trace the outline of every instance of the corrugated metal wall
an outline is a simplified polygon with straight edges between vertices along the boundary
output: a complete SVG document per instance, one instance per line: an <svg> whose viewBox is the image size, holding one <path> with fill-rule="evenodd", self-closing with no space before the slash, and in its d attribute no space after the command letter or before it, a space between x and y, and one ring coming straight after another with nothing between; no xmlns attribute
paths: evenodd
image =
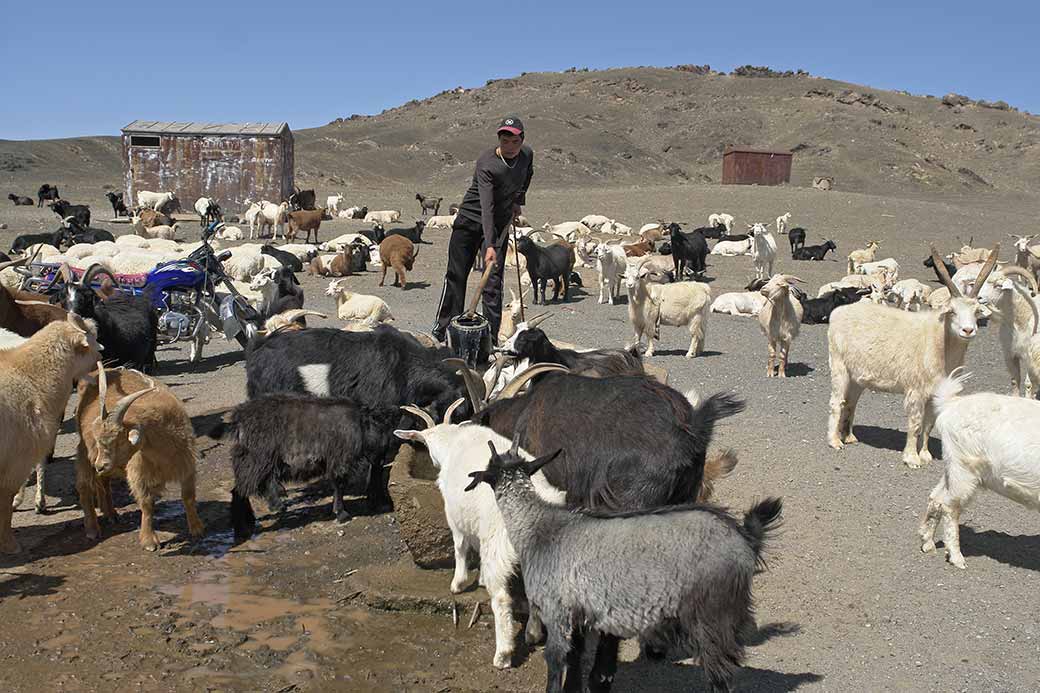
<svg viewBox="0 0 1040 693"><path fill-rule="evenodd" d="M791 173L792 155L787 152L763 152L734 150L726 152L723 157L722 184L745 184L776 185L789 182Z"/></svg>
<svg viewBox="0 0 1040 693"><path fill-rule="evenodd" d="M293 143L291 132L279 137L172 135L160 135L160 147L130 146L131 134L123 134L124 162L126 169L126 199L135 203L137 190L172 191L178 196L185 211L189 213L196 199L203 196L214 198L227 210L237 210L246 199L256 200L265 199L276 202L286 199L292 191L294 180Z"/></svg>

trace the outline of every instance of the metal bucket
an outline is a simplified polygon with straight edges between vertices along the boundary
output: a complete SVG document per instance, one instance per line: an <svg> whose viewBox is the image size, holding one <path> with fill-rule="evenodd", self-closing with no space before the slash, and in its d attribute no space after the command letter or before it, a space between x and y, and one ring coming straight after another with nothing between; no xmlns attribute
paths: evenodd
<svg viewBox="0 0 1040 693"><path fill-rule="evenodd" d="M447 345L457 357L464 360L471 368L476 368L478 364L486 363L490 357L492 346L490 325L484 317L478 314L463 314L452 319L447 330Z"/></svg>

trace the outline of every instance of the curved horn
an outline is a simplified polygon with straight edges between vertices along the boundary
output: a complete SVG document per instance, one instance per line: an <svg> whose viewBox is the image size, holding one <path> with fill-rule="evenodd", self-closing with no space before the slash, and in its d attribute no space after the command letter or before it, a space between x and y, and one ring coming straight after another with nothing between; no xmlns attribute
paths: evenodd
<svg viewBox="0 0 1040 693"><path fill-rule="evenodd" d="M942 259L939 255L934 245L930 247L932 257L934 264L934 268L943 283L950 292L952 297L960 297L962 294L953 282Z"/></svg>
<svg viewBox="0 0 1040 693"><path fill-rule="evenodd" d="M415 405L404 405L399 408L410 413L411 413L425 422L427 428L431 428L436 425L432 417L424 410Z"/></svg>
<svg viewBox="0 0 1040 693"><path fill-rule="evenodd" d="M125 396L117 402L111 414L109 420L117 425L122 425L125 416L130 406L138 399L146 395L155 390L155 385Z"/></svg>
<svg viewBox="0 0 1040 693"><path fill-rule="evenodd" d="M82 288L89 289L95 274L99 271L104 271L107 269L100 263L94 263L84 272L81 278L80 285Z"/></svg>
<svg viewBox="0 0 1040 693"><path fill-rule="evenodd" d="M529 329L535 328L540 324L545 321L553 317L553 313L548 311L533 317L526 321L527 327Z"/></svg>
<svg viewBox="0 0 1040 693"><path fill-rule="evenodd" d="M789 282L795 282L806 283L805 280L793 275L783 274L782 277Z"/></svg>
<svg viewBox="0 0 1040 693"><path fill-rule="evenodd" d="M451 418L456 409L460 406L465 402L465 398L460 397L453 402L445 411L443 423L446 424L451 424Z"/></svg>
<svg viewBox="0 0 1040 693"><path fill-rule="evenodd" d="M1006 276L1011 275L1020 276L1028 282L1034 294L1040 293L1037 282L1033 274L1029 272L1026 269L1013 265L1002 267L1000 272Z"/></svg>
<svg viewBox="0 0 1040 693"><path fill-rule="evenodd" d="M533 365L509 382L502 390L499 395L498 399L506 399L514 396L533 378L543 373L550 372L559 372L570 373L569 369L558 364L542 363Z"/></svg>
<svg viewBox="0 0 1040 693"><path fill-rule="evenodd" d="M45 301L35 301L27 300L15 299L15 303L19 305L34 306L52 306L55 305Z"/></svg>
<svg viewBox="0 0 1040 693"><path fill-rule="evenodd" d="M973 287L969 292L969 297L976 298L983 285L995 267L999 253L1000 244L996 243L990 253L977 278Z"/></svg>
<svg viewBox="0 0 1040 693"><path fill-rule="evenodd" d="M487 388L482 378L470 368L464 360L457 358L448 358L443 360L443 363L453 367L462 376L466 389L474 408L474 412L479 412L486 406L487 398Z"/></svg>
<svg viewBox="0 0 1040 693"><path fill-rule="evenodd" d="M314 310L304 309L291 309L280 314L283 318L289 322L293 322L302 317L311 316L319 317L323 319L327 319L328 315Z"/></svg>
<svg viewBox="0 0 1040 693"><path fill-rule="evenodd" d="M99 360L97 363L98 373L98 384L99 392L98 396L99 410L98 418L103 421L106 416L107 379L103 363Z"/></svg>

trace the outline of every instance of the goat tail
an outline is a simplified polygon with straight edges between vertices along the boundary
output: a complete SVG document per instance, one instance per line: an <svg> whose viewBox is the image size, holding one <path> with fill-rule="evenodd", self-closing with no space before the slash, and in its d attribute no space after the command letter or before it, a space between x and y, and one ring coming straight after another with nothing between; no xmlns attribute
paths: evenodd
<svg viewBox="0 0 1040 693"><path fill-rule="evenodd" d="M934 393L932 399L936 415L942 413L943 409L950 404L963 390L963 383L971 377L971 374L964 371L963 367L958 367L941 380Z"/></svg>
<svg viewBox="0 0 1040 693"><path fill-rule="evenodd" d="M737 465L739 461L735 451L729 448L710 453L706 457L701 487L696 500L697 504L709 502L713 495L716 482L727 477Z"/></svg>
<svg viewBox="0 0 1040 693"><path fill-rule="evenodd" d="M782 500L777 497L769 497L753 506L745 515L743 525L746 535L760 565L762 565L762 552L766 541L779 528L782 510Z"/></svg>
<svg viewBox="0 0 1040 693"><path fill-rule="evenodd" d="M712 427L717 421L742 412L745 408L745 401L733 394L717 393L704 400L696 407L694 412L697 420L704 426Z"/></svg>

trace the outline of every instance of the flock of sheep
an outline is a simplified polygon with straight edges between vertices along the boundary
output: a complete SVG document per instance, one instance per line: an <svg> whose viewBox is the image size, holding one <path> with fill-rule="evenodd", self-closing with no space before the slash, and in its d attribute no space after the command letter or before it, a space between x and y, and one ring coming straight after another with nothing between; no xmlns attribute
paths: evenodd
<svg viewBox="0 0 1040 693"><path fill-rule="evenodd" d="M651 655L673 646L699 655L713 690L727 690L753 626L751 581L782 509L779 499L766 499L739 518L709 505L681 505L706 498L736 461L708 450L713 424L744 406L734 398L681 393L648 377L642 359L652 357L662 326L683 327L691 335L687 359L703 353L710 313L757 317L764 337L768 377L783 377L802 323L827 323L832 394L826 441L834 448L857 442L851 427L863 390L902 394L909 419L903 462L914 468L930 461L927 440L933 426L942 439L947 470L931 494L919 531L922 551L933 551L939 522L950 563L965 567L958 540L959 511L983 487L1040 510L1040 464L1029 455L1040 404L1031 398L1040 379L1040 347L1037 274L1040 254L1018 236L1014 264L998 264L998 251L964 246L945 260L933 249L926 260L943 287L903 278L895 258L876 259L879 242L848 253L846 274L807 297L796 275L773 272L779 250L774 232L789 237L793 261L821 261L837 244L805 245L806 229L791 226L791 212L734 234L732 214L713 213L705 226L686 231L677 223L653 222L636 230L601 214L537 228L517 217L506 258L545 304L547 281L555 284L554 297L567 300L575 265L598 270L598 302L613 305L624 283L634 341L621 348L570 350L554 346L538 326L545 316L523 320L523 295L514 294L504 313L495 362L473 372L426 334L393 329L391 308L382 298L350 292L350 277L371 263L393 268L404 287L426 229L450 227L455 217L438 215L441 200L417 194L423 217L414 228L392 229L401 212L345 206L342 195L329 196L323 208L296 191L304 209L292 210L293 201L250 203L239 218L255 233L288 242L236 245L223 266L262 312L271 312L275 271L303 271L332 280L327 289L348 329L305 327L302 309L278 314L247 351L248 399L213 436L233 430L231 519L237 538L249 538L256 524L249 497L262 496L278 510L286 480L332 479L336 517L344 518L343 493L363 491L377 510L388 503L383 467L402 440L427 447L436 466L457 561L449 589L459 593L468 579L466 551L475 547L495 618L495 667L511 666L515 637L508 578L521 567L530 611L528 642L545 639L549 691L571 689L586 634L600 634L590 686L609 691L616 666L618 638L637 638ZM87 537L100 535L95 507L114 518L109 479L125 475L142 512L140 542L147 550L159 547L152 525L155 499L167 482L179 482L192 537L205 532L195 507L195 442L184 406L162 382L129 368L99 368L105 353L96 325L74 312L28 300L6 281L0 299L0 433L13 444L0 453L0 551L18 550L11 524L11 506L33 467L51 452L72 384L78 382L76 473ZM62 248L42 242L20 244L25 254L76 265L100 264L117 274L138 274L194 248L176 241L178 225L161 215L172 193L142 193L131 218L136 233ZM1016 395L963 394L965 356L984 316L999 322L1000 340ZM714 296L705 278L707 255L750 256L755 277L745 291ZM372 227L319 243L321 221L331 217L362 219ZM203 197L194 205L202 223L223 216L215 202ZM243 229L224 226L223 240L244 241Z"/></svg>

